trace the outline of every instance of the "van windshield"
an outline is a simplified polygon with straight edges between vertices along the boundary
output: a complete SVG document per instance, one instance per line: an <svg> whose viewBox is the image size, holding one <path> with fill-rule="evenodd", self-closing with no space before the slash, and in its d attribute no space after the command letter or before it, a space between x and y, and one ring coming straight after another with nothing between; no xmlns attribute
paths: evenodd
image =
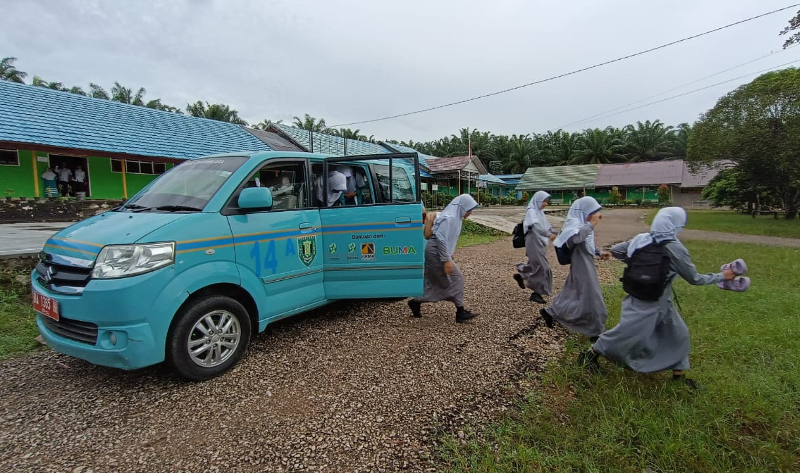
<svg viewBox="0 0 800 473"><path fill-rule="evenodd" d="M206 158L185 161L160 177L142 192L125 204L120 210L137 212L152 211L167 211L171 212L190 211L202 211L209 201L224 183L248 158L243 156Z"/></svg>

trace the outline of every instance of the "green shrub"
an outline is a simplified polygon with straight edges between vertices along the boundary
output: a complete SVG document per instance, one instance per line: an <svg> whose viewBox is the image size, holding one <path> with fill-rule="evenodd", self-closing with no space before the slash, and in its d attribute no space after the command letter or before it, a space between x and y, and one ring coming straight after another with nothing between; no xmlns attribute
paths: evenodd
<svg viewBox="0 0 800 473"><path fill-rule="evenodd" d="M516 199L512 196L505 196L500 198L500 204L503 205L517 205L517 199Z"/></svg>

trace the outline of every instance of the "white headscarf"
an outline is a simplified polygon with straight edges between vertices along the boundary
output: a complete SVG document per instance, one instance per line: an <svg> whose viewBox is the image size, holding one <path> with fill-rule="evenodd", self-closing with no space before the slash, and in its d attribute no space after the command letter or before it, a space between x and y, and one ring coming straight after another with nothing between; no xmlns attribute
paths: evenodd
<svg viewBox="0 0 800 473"><path fill-rule="evenodd" d="M652 223L650 233L642 233L635 236L631 241L628 247L627 254L630 258L636 250L655 242L660 243L664 241L677 240L677 235L685 226L688 218L685 209L678 207L669 207L659 210Z"/></svg>
<svg viewBox="0 0 800 473"><path fill-rule="evenodd" d="M602 207L593 197L588 196L577 199L573 202L569 210L563 226L560 233L553 242L554 246L561 246L569 240L573 235L577 234L582 226L587 223L587 220L590 215L602 209ZM590 254L595 255L594 231L586 238L585 243L586 247Z"/></svg>
<svg viewBox="0 0 800 473"><path fill-rule="evenodd" d="M347 178L341 172L335 171L330 171L328 178L327 206L329 207L333 206L340 197L343 191L347 190Z"/></svg>
<svg viewBox="0 0 800 473"><path fill-rule="evenodd" d="M354 192L356 188L356 184L352 168L349 166L338 166L337 169L340 172L345 176L347 184L347 192Z"/></svg>
<svg viewBox="0 0 800 473"><path fill-rule="evenodd" d="M523 226L526 230L537 222L547 222L546 217L542 208L543 203L550 198L550 194L540 190L535 193L529 202L524 219Z"/></svg>
<svg viewBox="0 0 800 473"><path fill-rule="evenodd" d="M452 200L448 206L441 212L439 212L434 222L432 230L434 234L443 238L448 254L450 255L454 254L462 226L462 219L466 213L478 207L478 203L468 194L462 194Z"/></svg>

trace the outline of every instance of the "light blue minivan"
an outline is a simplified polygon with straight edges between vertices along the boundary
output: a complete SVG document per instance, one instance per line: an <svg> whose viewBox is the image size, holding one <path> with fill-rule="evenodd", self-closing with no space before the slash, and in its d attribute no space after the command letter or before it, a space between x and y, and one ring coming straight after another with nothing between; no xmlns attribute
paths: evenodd
<svg viewBox="0 0 800 473"><path fill-rule="evenodd" d="M422 294L424 243L417 154L333 157L306 153L264 152L213 156L185 161L154 181L120 207L72 225L48 239L31 278L38 327L46 343L54 350L100 365L133 370L165 361L180 375L193 380L209 379L231 368L243 355L253 333L263 331L269 323L340 299L399 298Z"/></svg>

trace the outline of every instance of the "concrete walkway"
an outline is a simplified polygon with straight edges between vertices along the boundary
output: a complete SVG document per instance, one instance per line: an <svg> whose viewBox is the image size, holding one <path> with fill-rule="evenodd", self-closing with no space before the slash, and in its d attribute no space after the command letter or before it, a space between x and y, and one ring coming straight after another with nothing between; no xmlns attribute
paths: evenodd
<svg viewBox="0 0 800 473"><path fill-rule="evenodd" d="M55 233L75 222L52 222L50 223L29 223L7 224L0 225L0 257L7 256L17 256L34 254L38 254L42 249L47 239Z"/></svg>

